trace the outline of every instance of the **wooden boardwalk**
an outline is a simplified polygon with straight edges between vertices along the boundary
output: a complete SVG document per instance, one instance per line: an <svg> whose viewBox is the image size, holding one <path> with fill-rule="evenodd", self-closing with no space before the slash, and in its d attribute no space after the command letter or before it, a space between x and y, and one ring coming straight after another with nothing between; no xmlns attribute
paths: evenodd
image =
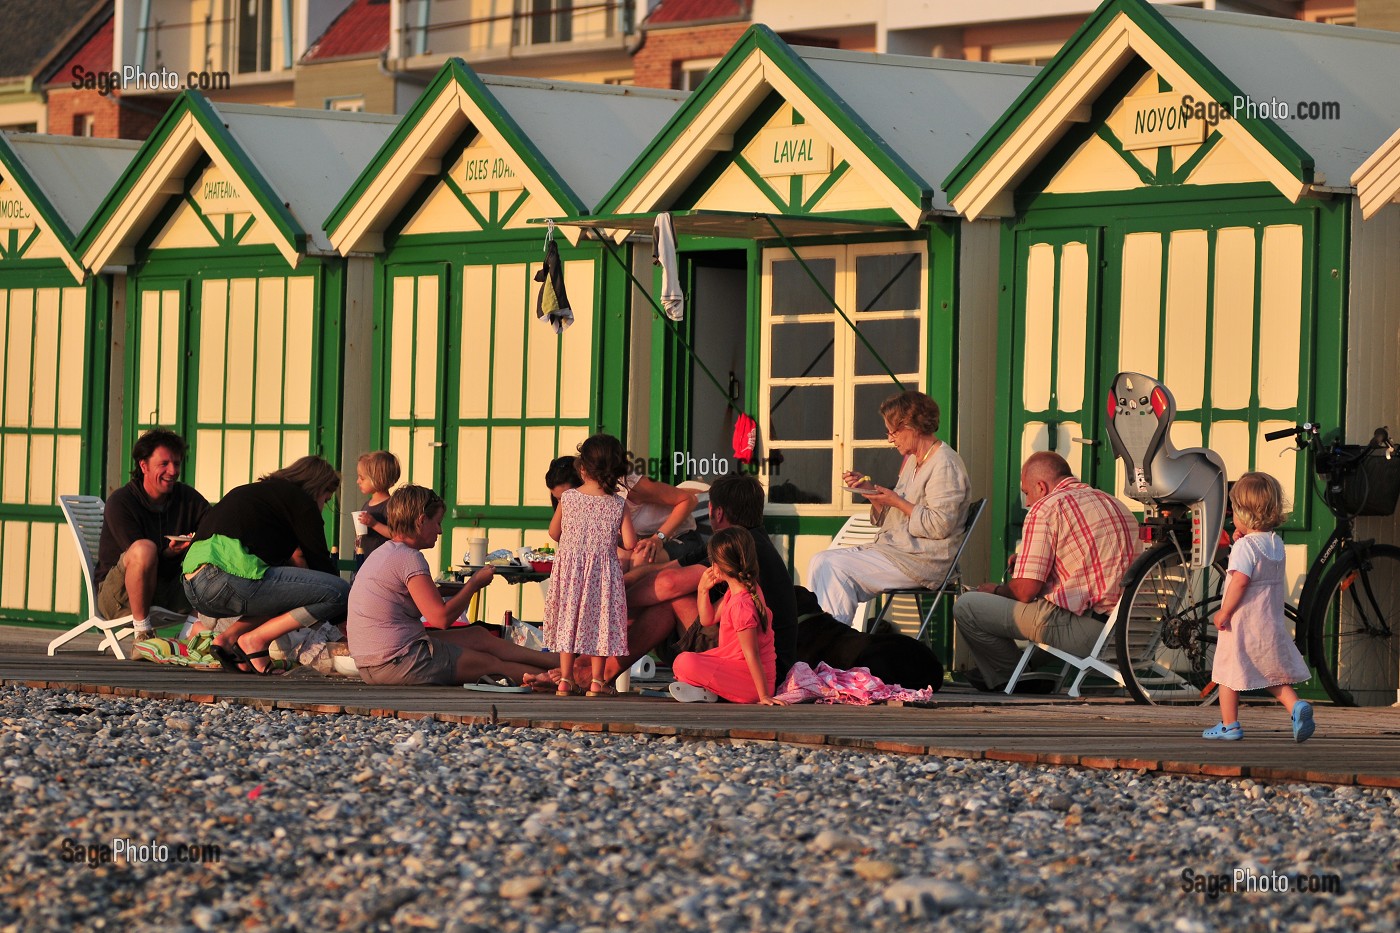
<svg viewBox="0 0 1400 933"><path fill-rule="evenodd" d="M52 632L0 627L0 683L160 699L244 703L260 708L463 722L494 722L515 726L690 737L708 740L774 741L852 749L1208 776L1400 787L1400 708L1346 709L1318 705L1316 737L1300 747L1293 742L1286 717L1277 705L1250 704L1240 711L1247 738L1234 744L1201 740L1199 731L1215 722L1215 709L1147 707L1116 699L1006 698L946 687L930 706L804 706L781 708L676 703L668 698L561 699L548 695L483 694L455 688L387 688L301 671L286 677L260 677L201 671L110 658L95 651L97 636L77 640L51 659L43 651Z"/></svg>

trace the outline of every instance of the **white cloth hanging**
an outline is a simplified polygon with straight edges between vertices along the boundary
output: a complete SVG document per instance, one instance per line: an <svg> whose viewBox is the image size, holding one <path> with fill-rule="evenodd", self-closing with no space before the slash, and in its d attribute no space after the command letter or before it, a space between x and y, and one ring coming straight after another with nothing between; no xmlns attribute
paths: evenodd
<svg viewBox="0 0 1400 933"><path fill-rule="evenodd" d="M665 314L673 321L679 321L683 318L685 297L679 281L679 270L676 253L676 240L672 217L668 211L657 215L654 223L652 264L662 266L662 287L660 301Z"/></svg>

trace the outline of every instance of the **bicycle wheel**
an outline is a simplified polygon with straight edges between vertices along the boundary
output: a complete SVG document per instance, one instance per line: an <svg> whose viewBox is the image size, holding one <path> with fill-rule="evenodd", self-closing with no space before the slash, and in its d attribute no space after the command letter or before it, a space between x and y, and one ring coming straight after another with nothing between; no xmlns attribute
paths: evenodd
<svg viewBox="0 0 1400 933"><path fill-rule="evenodd" d="M1219 604L1225 574L1223 561L1202 570L1191 570L1179 548L1169 540L1138 557L1125 575L1116 630L1118 666L1130 695L1141 704L1209 704L1218 692L1210 674L1217 636L1211 620Z"/></svg>
<svg viewBox="0 0 1400 933"><path fill-rule="evenodd" d="M1340 706L1386 706L1396 702L1400 676L1400 548L1389 545L1370 546L1364 560L1354 551L1346 551L1319 584L1319 598L1311 605L1308 633L1309 659L1329 697Z"/></svg>

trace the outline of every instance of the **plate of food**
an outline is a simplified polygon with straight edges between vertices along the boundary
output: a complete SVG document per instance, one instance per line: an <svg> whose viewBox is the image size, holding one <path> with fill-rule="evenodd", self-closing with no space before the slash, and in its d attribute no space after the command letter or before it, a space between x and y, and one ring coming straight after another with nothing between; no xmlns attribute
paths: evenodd
<svg viewBox="0 0 1400 933"><path fill-rule="evenodd" d="M861 495L876 493L877 489L873 486L861 487L848 486L844 485L840 488L850 493Z"/></svg>
<svg viewBox="0 0 1400 933"><path fill-rule="evenodd" d="M189 534L177 535L165 535L171 544L194 541L195 533L187 533Z"/></svg>

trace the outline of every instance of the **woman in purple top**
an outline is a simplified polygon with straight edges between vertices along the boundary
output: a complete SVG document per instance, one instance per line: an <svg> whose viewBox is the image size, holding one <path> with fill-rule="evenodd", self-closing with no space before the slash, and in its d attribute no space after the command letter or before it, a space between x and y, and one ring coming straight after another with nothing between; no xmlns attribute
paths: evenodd
<svg viewBox="0 0 1400 933"><path fill-rule="evenodd" d="M480 569L460 592L444 602L436 587L422 551L437 544L446 505L433 490L408 484L391 495L386 507L391 539L368 556L354 580L349 599L347 639L362 680L373 685L475 684L485 677L505 677L515 684L554 690L559 662L557 654L534 651L494 636L480 626L449 628L466 608L472 596L493 580L494 568Z"/></svg>

